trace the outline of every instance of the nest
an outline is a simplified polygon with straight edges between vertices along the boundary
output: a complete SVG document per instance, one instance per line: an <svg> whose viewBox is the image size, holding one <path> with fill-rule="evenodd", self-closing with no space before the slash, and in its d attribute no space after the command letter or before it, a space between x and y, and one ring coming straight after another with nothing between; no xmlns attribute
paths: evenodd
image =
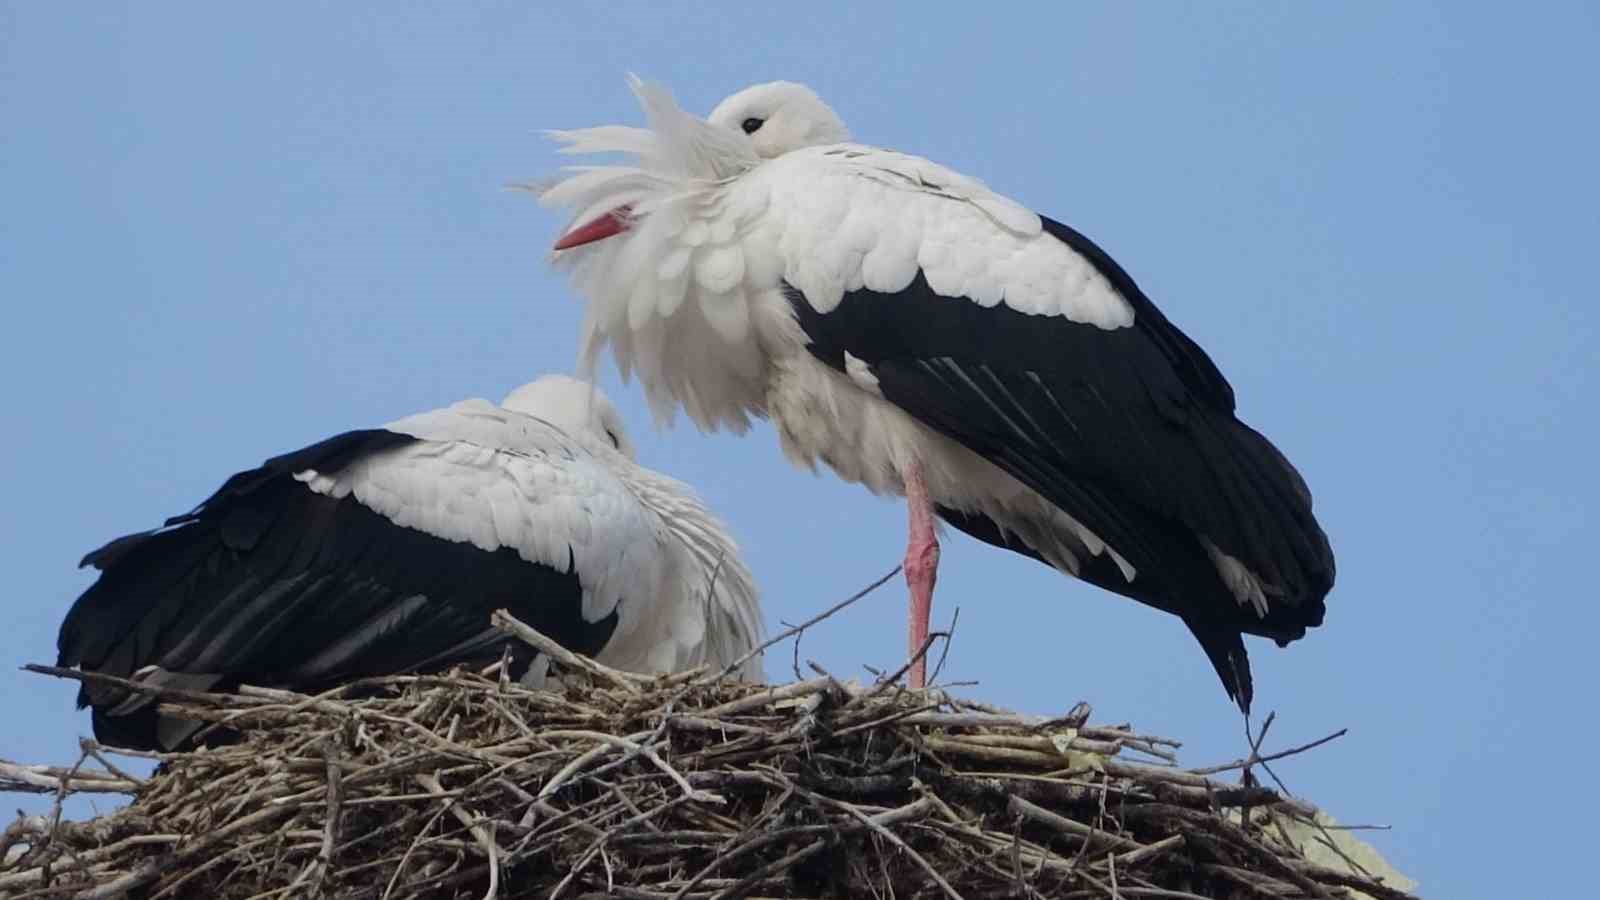
<svg viewBox="0 0 1600 900"><path fill-rule="evenodd" d="M937 690L908 691L891 676L864 687L826 674L777 687L733 683L707 671L644 679L556 651L517 622L497 620L554 655L562 678L554 689L533 690L478 671L372 680L314 697L248 686L228 695L159 690L168 711L231 728L238 743L189 753L161 754L158 772L146 780L125 773L93 741L70 770L0 763L0 789L127 793L130 805L85 823L44 815L20 817L0 837L0 897L642 898L806 897L1407 898L1409 885L1309 805L1256 783L1252 773L1279 754L1260 754L1200 771L1176 766L1177 742L1120 726L1092 724L1086 706L1050 720L1008 713Z"/></svg>

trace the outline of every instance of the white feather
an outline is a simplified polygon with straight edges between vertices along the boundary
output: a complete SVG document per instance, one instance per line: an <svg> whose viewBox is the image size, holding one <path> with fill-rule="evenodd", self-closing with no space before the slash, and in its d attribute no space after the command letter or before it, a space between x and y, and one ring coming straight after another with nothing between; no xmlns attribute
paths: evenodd
<svg viewBox="0 0 1600 900"><path fill-rule="evenodd" d="M579 358L586 367L609 345L623 373L638 373L661 420L681 405L702 428L745 427L749 415L763 412L765 384L747 374L767 365L744 350L759 333L769 340L790 313L780 289L791 284L820 312L831 311L849 290L902 291L920 271L938 293L1037 315L1056 315L1110 329L1131 325L1134 310L1085 259L1043 231L1038 215L971 178L922 158L859 144L833 143L793 148L763 160L745 134L686 114L662 88L632 80L655 139L644 141L634 129L614 126L555 133L573 151L630 154L633 164L581 168L544 192L542 202L576 209L575 226L627 206L631 225L623 234L556 254L592 307ZM804 132L843 136L842 124ZM827 124L831 111L811 117Z"/></svg>
<svg viewBox="0 0 1600 900"><path fill-rule="evenodd" d="M913 460L924 466L930 493L951 508L980 512L1016 531L1057 567L1076 573L1084 559L1109 553L1130 581L1138 575L1113 547L993 465L919 423L883 398L863 365L836 373L810 356L785 290L792 287L819 313L835 310L848 290L900 294L920 273L939 295L1112 329L1132 326L1134 309L1086 258L1047 233L1038 215L976 180L919 157L851 142L839 118L806 88L782 82L748 89L719 104L708 123L677 108L666 91L634 83L656 141L615 174L552 188L542 201L585 211L575 221L625 206L632 208L626 232L556 254L589 304L579 360L589 368L608 345L625 378L637 372L658 421L670 421L680 407L703 429L745 429L751 416L772 415L786 454L801 466L824 461L844 477L878 492L903 493L902 473ZM593 129L568 140L600 152L628 153L636 138ZM652 291L656 316L636 314ZM747 119L759 120L752 139L739 129ZM654 185L646 198L636 193L640 184Z"/></svg>
<svg viewBox="0 0 1600 900"><path fill-rule="evenodd" d="M628 126L600 126L579 130L549 130L544 133L549 137L567 144L560 152L568 154L578 154L602 152L624 152L639 155L644 155L656 152L656 134L648 129Z"/></svg>
<svg viewBox="0 0 1600 900"><path fill-rule="evenodd" d="M304 471L295 476L312 490L333 497L349 497L397 523L451 541L468 542L485 550L513 549L524 559L563 571L574 565L584 592L582 615L589 622L617 612L618 624L598 659L620 668L651 672L676 671L705 663L727 665L758 644L763 629L753 580L728 532L685 485L632 463L632 448L609 401L592 385L553 375L513 392L502 407L477 398L392 422L387 429L418 438L417 442L361 457L337 472ZM739 670L743 677L760 678L759 658ZM712 570L719 566L715 592L708 593Z"/></svg>

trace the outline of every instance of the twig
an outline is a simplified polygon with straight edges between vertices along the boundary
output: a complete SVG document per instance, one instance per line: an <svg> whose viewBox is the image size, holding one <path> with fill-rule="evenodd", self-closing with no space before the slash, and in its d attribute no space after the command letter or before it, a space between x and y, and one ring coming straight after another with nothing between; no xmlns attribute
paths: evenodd
<svg viewBox="0 0 1600 900"><path fill-rule="evenodd" d="M1348 728L1342 728L1330 734L1311 742L1285 750L1263 755L1252 753L1250 757L1238 759L1228 763L1190 770L1196 775L1209 775L1237 769L1247 769L1255 764L1273 761L1299 754L1323 745L1344 736L1348 733Z"/></svg>
<svg viewBox="0 0 1600 900"><path fill-rule="evenodd" d="M639 692L639 681L648 680L643 677L604 666L592 660L573 653L558 643L517 619L505 608L494 610L491 616L491 625L512 635L554 659L570 670L587 672L631 693Z"/></svg>
<svg viewBox="0 0 1600 900"><path fill-rule="evenodd" d="M324 751L326 759L327 801L326 819L319 856L318 883L322 882L333 865L335 849L342 812L342 771L338 763L337 751L333 741L329 739L324 741Z"/></svg>
<svg viewBox="0 0 1600 900"><path fill-rule="evenodd" d="M294 811L294 806L285 805L268 807L248 816L236 820L191 842L181 850L152 859L128 873L81 894L82 900L104 900L124 894L153 880L166 870L180 868L192 861L201 858L207 850L238 833L245 832L283 817Z"/></svg>
<svg viewBox="0 0 1600 900"><path fill-rule="evenodd" d="M928 679L928 684L935 684L945 664L959 620L960 607L956 606L953 610L950 625L945 629L946 639L941 648L941 653L932 673Z"/></svg>
<svg viewBox="0 0 1600 900"><path fill-rule="evenodd" d="M1078 841L1092 845L1096 844L1116 850L1143 851L1150 848L1137 842L1126 839L1047 810L1020 797L1013 795L1008 799L1008 807L1014 814L1051 828L1063 834L1070 835Z"/></svg>
<svg viewBox="0 0 1600 900"><path fill-rule="evenodd" d="M787 700L827 691L835 684L830 675L805 681L792 683L778 687L765 688L739 699L720 704L704 711L701 715L707 718L725 717L775 705L780 701Z"/></svg>
<svg viewBox="0 0 1600 900"><path fill-rule="evenodd" d="M413 776L415 782L438 797L448 810L473 836L485 852L488 859L489 884L484 895L484 900L496 900L499 888L499 852L497 844L487 828L470 814L456 801L448 797L437 777L432 774L420 774Z"/></svg>
<svg viewBox="0 0 1600 900"><path fill-rule="evenodd" d="M643 756L680 786L686 796L701 802L726 803L725 799L715 793L698 791L675 769L663 760L653 747L620 736L591 731L579 731L553 730L544 732L542 736L548 739L574 737L613 745Z"/></svg>
<svg viewBox="0 0 1600 900"><path fill-rule="evenodd" d="M133 794L137 792L140 783L128 777L106 772L66 769L58 767L20 764L0 759L0 790L24 793L112 793Z"/></svg>
<svg viewBox="0 0 1600 900"><path fill-rule="evenodd" d="M112 775L141 786L145 780L124 771L109 760L102 752L105 748L96 741L88 738L79 738L80 749L101 764Z"/></svg>
<svg viewBox="0 0 1600 900"><path fill-rule="evenodd" d="M748 652L727 666L713 678L708 680L716 681L727 677L737 671L748 661L760 655L773 646L812 627L865 597L887 582L901 571L901 566L897 565L886 574L849 597L796 626L792 626Z"/></svg>
<svg viewBox="0 0 1600 900"><path fill-rule="evenodd" d="M916 652L911 655L902 665L891 673L878 679L878 683L872 690L853 701L874 697L891 686L897 684L916 663L925 659L926 655L935 641L942 638L948 640L949 634L945 632L936 631L928 634Z"/></svg>
<svg viewBox="0 0 1600 900"><path fill-rule="evenodd" d="M786 786L791 787L795 793L813 801L839 810L862 822L912 858L952 900L963 900L962 896L948 882L927 860L887 827L891 822L905 821L923 816L934 809L935 805L927 797L890 812L897 814L892 818L880 819L868 816L856 807L804 789L794 785L785 778Z"/></svg>

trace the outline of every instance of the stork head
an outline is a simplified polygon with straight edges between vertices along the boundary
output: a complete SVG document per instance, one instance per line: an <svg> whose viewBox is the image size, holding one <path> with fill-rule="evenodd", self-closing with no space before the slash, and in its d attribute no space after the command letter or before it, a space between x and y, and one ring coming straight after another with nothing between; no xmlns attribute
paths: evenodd
<svg viewBox="0 0 1600 900"><path fill-rule="evenodd" d="M809 88L798 83L777 81L746 88L720 102L707 119L711 124L740 131L749 135L760 158L771 159L800 148L844 142L850 139L848 131L836 113Z"/></svg>
<svg viewBox="0 0 1600 900"><path fill-rule="evenodd" d="M504 408L541 419L571 434L588 434L603 441L625 455L629 460L636 461L636 449L625 429L616 408L598 386L566 375L549 374L514 390L499 404Z"/></svg>
<svg viewBox="0 0 1600 900"><path fill-rule="evenodd" d="M612 128L587 129L552 133L581 152L625 152L641 156L642 169L654 178L678 179L686 167L697 178L719 179L801 148L849 141L849 133L837 115L809 87L791 82L773 82L749 87L723 100L704 121L681 110L664 89L633 79L634 89L652 122L654 133L649 142L641 143L636 130ZM544 192L544 202L588 206L600 214L584 217L559 238L552 249L559 252L599 241L629 231L634 217L643 214L635 205L640 198L639 181L620 168L608 180L601 169L562 182ZM615 186L615 197L605 197ZM603 198L621 201L607 204Z"/></svg>

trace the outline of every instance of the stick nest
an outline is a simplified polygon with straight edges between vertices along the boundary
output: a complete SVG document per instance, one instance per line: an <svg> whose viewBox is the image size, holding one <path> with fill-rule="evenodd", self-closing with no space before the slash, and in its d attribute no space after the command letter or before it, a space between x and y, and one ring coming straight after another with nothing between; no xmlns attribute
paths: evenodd
<svg viewBox="0 0 1600 900"><path fill-rule="evenodd" d="M1347 851L1355 843L1307 805L1254 782L1260 755L1203 771L1177 767L1174 741L1090 722L1087 706L1050 720L1012 714L936 691L907 691L891 680L864 687L826 675L778 687L738 684L699 671L649 680L569 658L554 690L534 690L475 672L373 680L315 697L249 687L224 695L158 690L166 710L236 730L238 744L163 756L157 774L143 780L120 771L92 741L71 770L0 763L0 788L66 793L92 791L130 794L129 806L85 823L45 815L21 816L0 837L0 897L419 898L997 897L1170 898L1408 897L1404 880L1382 880ZM1246 773L1241 784L1215 777L1235 769Z"/></svg>

